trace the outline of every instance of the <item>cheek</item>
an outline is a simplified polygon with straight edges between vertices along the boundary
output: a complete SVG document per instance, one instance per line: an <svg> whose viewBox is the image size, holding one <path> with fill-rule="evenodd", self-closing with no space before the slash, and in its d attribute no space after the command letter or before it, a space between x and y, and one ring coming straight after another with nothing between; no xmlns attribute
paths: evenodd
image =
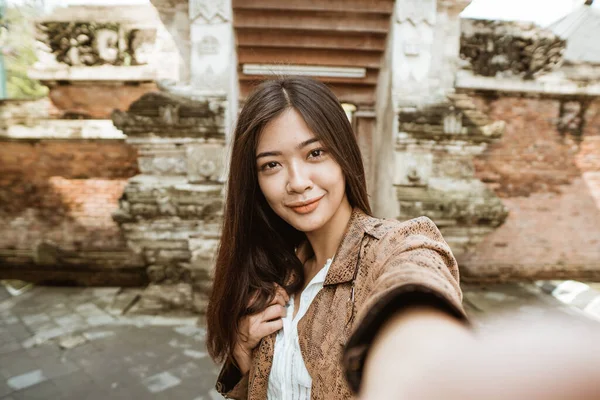
<svg viewBox="0 0 600 400"><path fill-rule="evenodd" d="M269 204L273 206L273 205L278 203L281 196L280 191L278 188L279 184L278 185L278 180L273 177L259 177L258 179L259 187L265 198Z"/></svg>
<svg viewBox="0 0 600 400"><path fill-rule="evenodd" d="M320 174L323 184L327 186L329 191L337 193L345 191L345 179L341 167L337 163L333 162L328 167L325 173Z"/></svg>

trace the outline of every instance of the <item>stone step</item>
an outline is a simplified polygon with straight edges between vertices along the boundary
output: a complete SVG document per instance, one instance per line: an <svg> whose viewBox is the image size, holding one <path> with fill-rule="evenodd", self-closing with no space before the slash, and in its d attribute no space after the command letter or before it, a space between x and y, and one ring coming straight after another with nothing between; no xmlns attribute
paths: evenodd
<svg viewBox="0 0 600 400"><path fill-rule="evenodd" d="M371 13L391 15L394 5L394 0L330 0L326 1L318 0L289 0L285 2L278 0L255 0L251 1L245 0L233 0L232 5L234 12L242 9L265 10L287 10L288 12L301 11L333 11L350 12Z"/></svg>
<svg viewBox="0 0 600 400"><path fill-rule="evenodd" d="M0 273L0 279L14 279L39 284L62 285L89 286L109 286L132 287L142 286L148 284L148 279L145 267L129 268L115 268L97 267L84 268L80 266L76 268L62 265L49 267L42 267L34 264L18 265L9 265L1 262L2 266Z"/></svg>

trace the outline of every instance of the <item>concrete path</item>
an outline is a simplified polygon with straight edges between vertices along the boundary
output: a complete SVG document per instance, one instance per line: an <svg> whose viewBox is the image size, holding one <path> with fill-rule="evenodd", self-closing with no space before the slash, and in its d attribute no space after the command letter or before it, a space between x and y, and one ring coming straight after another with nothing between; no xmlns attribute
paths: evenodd
<svg viewBox="0 0 600 400"><path fill-rule="evenodd" d="M37 399L67 400L122 399L148 399L209 400L222 398L213 388L219 368L208 357L204 346L205 330L196 315L176 314L155 316L138 314L131 307L139 291L114 288L63 288L35 287L21 295L13 296L0 285L0 400ZM564 303L554 296L547 284L511 284L464 288L465 307L477 325L483 329L499 315L507 310L524 319L550 312L568 313L575 318L591 317L574 305Z"/></svg>

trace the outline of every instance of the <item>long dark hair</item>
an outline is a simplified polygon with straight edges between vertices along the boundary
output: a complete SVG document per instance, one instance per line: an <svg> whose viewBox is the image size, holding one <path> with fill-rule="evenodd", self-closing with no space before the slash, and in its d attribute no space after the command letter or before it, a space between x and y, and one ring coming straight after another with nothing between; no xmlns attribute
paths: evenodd
<svg viewBox="0 0 600 400"><path fill-rule="evenodd" d="M294 250L306 236L274 213L259 189L255 156L260 133L266 125L289 108L295 109L341 167L346 180L346 194L351 206L371 214L367 195L364 169L359 148L350 123L337 98L323 83L306 77L290 77L262 82L248 98L240 113L234 133L221 240L217 257L213 285L207 311L207 349L213 359L219 363L232 354L238 330L238 320L244 315L262 311L275 295L274 282L285 288L289 294L302 288L304 279L303 267ZM247 305L255 292L257 293L251 306Z"/></svg>

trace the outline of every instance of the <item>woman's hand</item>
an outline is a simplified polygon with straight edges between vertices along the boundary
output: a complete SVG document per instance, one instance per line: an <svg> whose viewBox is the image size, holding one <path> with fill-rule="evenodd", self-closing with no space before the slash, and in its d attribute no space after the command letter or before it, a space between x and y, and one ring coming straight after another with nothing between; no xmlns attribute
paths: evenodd
<svg viewBox="0 0 600 400"><path fill-rule="evenodd" d="M286 316L286 304L289 300L289 296L283 288L276 284L276 295L268 306L261 312L242 317L239 322L239 332L238 339L234 348L233 355L240 371L244 374L249 370L251 362L251 352L258 344L263 337L267 336L283 327L282 317Z"/></svg>

